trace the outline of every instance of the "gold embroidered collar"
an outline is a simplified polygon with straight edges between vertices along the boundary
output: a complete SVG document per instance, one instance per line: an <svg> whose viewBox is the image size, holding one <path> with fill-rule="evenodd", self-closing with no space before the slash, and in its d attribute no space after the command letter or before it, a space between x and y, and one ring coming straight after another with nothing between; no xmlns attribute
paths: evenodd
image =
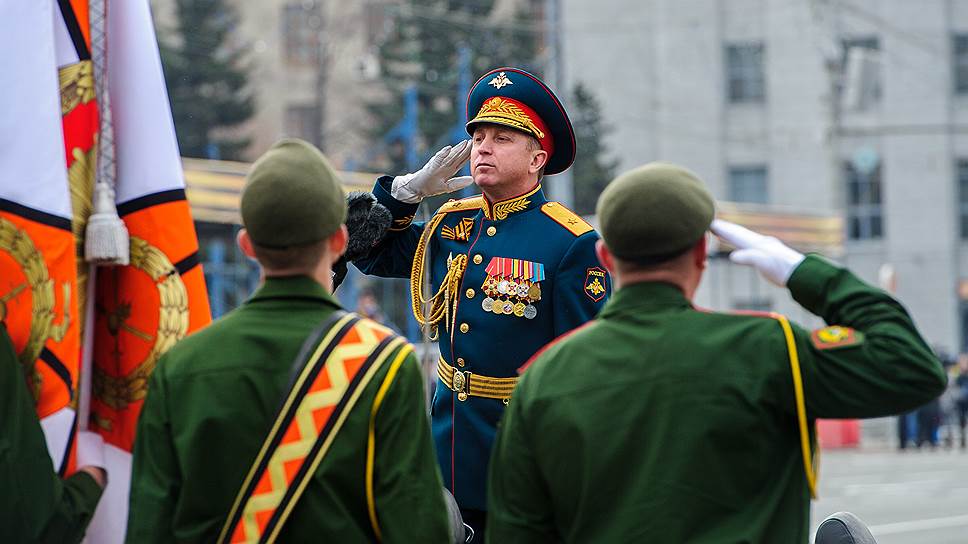
<svg viewBox="0 0 968 544"><path fill-rule="evenodd" d="M504 200L492 203L485 197L483 199L483 210L485 217L490 220L505 220L509 215L531 209L544 203L545 200L540 183L531 190L519 196Z"/></svg>

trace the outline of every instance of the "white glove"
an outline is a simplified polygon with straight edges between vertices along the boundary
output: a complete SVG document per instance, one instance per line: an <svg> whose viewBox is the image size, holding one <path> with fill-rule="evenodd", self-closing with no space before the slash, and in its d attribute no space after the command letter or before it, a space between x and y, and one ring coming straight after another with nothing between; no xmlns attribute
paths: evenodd
<svg viewBox="0 0 968 544"><path fill-rule="evenodd" d="M77 466L80 467L90 466L104 469L105 467L103 448L103 440L100 434L88 431L79 431L77 434Z"/></svg>
<svg viewBox="0 0 968 544"><path fill-rule="evenodd" d="M729 244L737 248L729 256L730 260L737 264L754 266L766 279L779 286L784 287L795 269L805 259L804 255L790 248L774 237L764 236L739 225L722 220L714 219L710 228L712 232Z"/></svg>
<svg viewBox="0 0 968 544"><path fill-rule="evenodd" d="M407 203L418 203L425 198L430 196L457 191L471 184L474 180L469 176L456 177L452 178L469 158L471 151L471 145L470 140L466 140L452 147L447 146L438 151L419 171L401 176L397 176L393 178L390 194L394 199Z"/></svg>

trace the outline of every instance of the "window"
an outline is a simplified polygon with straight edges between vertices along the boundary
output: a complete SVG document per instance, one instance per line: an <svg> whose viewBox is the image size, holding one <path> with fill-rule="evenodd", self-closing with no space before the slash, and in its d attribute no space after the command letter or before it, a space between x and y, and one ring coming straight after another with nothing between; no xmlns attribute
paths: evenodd
<svg viewBox="0 0 968 544"><path fill-rule="evenodd" d="M286 136L301 138L318 146L319 130L319 118L316 106L292 105L287 107L284 130Z"/></svg>
<svg viewBox="0 0 968 544"><path fill-rule="evenodd" d="M388 6L381 1L370 1L365 4L363 8L363 26L365 33L367 46L378 46L383 43L393 26L392 21L387 14Z"/></svg>
<svg viewBox="0 0 968 544"><path fill-rule="evenodd" d="M767 182L767 170L765 166L759 165L755 166L731 167L728 173L728 182L729 200L736 202L743 202L765 204L769 202Z"/></svg>
<svg viewBox="0 0 968 544"><path fill-rule="evenodd" d="M968 159L963 159L958 161L956 169L957 173L959 211L960 231L960 235L962 239L968 239Z"/></svg>
<svg viewBox="0 0 968 544"><path fill-rule="evenodd" d="M729 103L762 103L765 99L764 46L760 43L753 44L726 45L726 73L727 97Z"/></svg>
<svg viewBox="0 0 968 544"><path fill-rule="evenodd" d="M880 49L879 40L875 37L844 39L842 45L842 56L841 60L844 71L842 94L843 103L846 108L854 110L866 110L880 101L882 93Z"/></svg>
<svg viewBox="0 0 968 544"><path fill-rule="evenodd" d="M883 226L881 180L881 165L878 160L871 168L861 169L848 162L845 166L845 170L847 185L847 218L848 238L852 240L862 240L879 239L883 237Z"/></svg>
<svg viewBox="0 0 968 544"><path fill-rule="evenodd" d="M282 21L283 25L282 32L285 59L287 63L296 65L317 66L320 41L320 34L322 30L322 21L318 2L311 1L305 2L292 2L283 6Z"/></svg>
<svg viewBox="0 0 968 544"><path fill-rule="evenodd" d="M953 70L954 92L957 94L968 94L968 34L956 34L953 38Z"/></svg>

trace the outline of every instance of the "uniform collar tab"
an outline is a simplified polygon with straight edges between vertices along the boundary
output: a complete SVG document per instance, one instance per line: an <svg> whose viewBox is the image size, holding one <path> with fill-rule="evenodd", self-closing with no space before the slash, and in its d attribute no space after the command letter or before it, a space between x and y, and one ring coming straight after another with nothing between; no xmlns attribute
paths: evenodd
<svg viewBox="0 0 968 544"><path fill-rule="evenodd" d="M492 203L485 195L483 198L483 211L486 218L492 220L503 220L514 214L540 207L542 205L547 202L540 183L532 189L518 196Z"/></svg>

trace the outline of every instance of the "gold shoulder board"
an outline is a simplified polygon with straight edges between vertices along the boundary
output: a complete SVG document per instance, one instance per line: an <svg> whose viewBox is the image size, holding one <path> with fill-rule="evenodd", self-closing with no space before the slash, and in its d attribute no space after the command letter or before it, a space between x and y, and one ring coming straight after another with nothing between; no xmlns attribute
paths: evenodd
<svg viewBox="0 0 968 544"><path fill-rule="evenodd" d="M594 230L592 226L571 210L557 202L548 202L541 207L541 211L576 236L580 236L590 231Z"/></svg>
<svg viewBox="0 0 968 544"><path fill-rule="evenodd" d="M435 215L453 212L480 209L484 207L484 198L480 195L475 196L457 200L451 200L442 205L435 213Z"/></svg>

